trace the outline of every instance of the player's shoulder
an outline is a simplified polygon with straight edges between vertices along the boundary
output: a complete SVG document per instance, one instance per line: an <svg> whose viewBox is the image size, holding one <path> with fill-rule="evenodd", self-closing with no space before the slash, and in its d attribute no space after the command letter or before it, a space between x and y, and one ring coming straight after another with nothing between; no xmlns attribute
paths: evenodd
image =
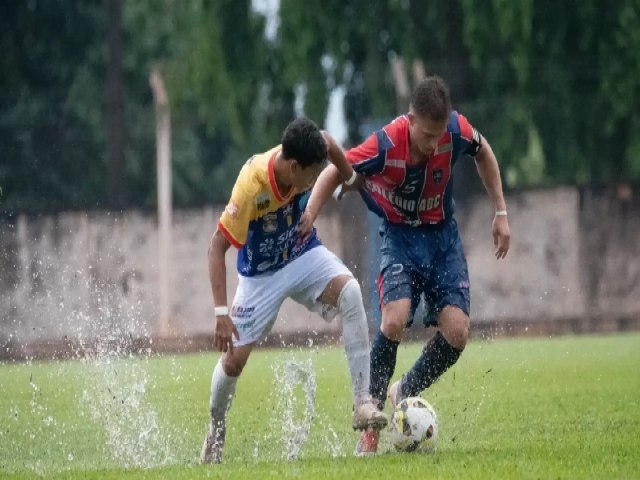
<svg viewBox="0 0 640 480"><path fill-rule="evenodd" d="M402 115L397 117L385 126L382 130L388 134L390 138L395 139L404 135L408 131L409 121L407 115Z"/></svg>
<svg viewBox="0 0 640 480"><path fill-rule="evenodd" d="M459 133L460 131L460 119L461 115L458 111L454 110L452 110L450 114L449 122L447 126L447 130L452 133Z"/></svg>
<svg viewBox="0 0 640 480"><path fill-rule="evenodd" d="M266 152L255 154L246 161L237 177L236 184L236 188L240 189L246 196L258 196L269 184L269 161L274 152L275 148Z"/></svg>
<svg viewBox="0 0 640 480"><path fill-rule="evenodd" d="M390 149L402 143L403 139L407 138L409 122L407 115L402 115L397 117L378 131L378 141L382 149Z"/></svg>
<svg viewBox="0 0 640 480"><path fill-rule="evenodd" d="M473 137L473 127L464 115L455 110L453 110L450 115L449 124L448 122L447 131L455 135L458 135L470 141Z"/></svg>

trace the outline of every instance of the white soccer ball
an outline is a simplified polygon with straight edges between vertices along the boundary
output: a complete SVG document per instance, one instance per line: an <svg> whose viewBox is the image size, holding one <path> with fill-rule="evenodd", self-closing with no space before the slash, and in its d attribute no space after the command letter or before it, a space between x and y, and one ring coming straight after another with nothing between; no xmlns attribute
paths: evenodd
<svg viewBox="0 0 640 480"><path fill-rule="evenodd" d="M391 439L393 444L397 450L409 452L416 451L430 452L435 449L438 437L438 422L436 412L430 403L420 397L410 397L403 400L397 405L392 417L391 428Z"/></svg>

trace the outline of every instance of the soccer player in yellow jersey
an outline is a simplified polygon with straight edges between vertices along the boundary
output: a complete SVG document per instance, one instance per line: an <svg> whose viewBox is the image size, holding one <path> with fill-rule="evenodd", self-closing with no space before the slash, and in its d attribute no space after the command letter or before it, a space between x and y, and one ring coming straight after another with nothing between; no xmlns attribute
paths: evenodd
<svg viewBox="0 0 640 480"><path fill-rule="evenodd" d="M240 172L232 192L231 198L219 221L209 247L209 272L215 306L215 347L224 353L213 370L210 403L211 420L200 457L203 463L220 463L225 439L226 419L239 377L254 346L270 332L284 299L290 298L330 320L337 314L341 314L344 344L352 380L354 409L352 425L355 430L382 429L387 423L387 418L374 404L369 393L370 361L368 327L360 289L352 274L338 258L321 244L314 230L301 241L298 232L298 226L313 184L329 158L347 184L352 184L357 177L342 151L328 134L321 132L311 120L300 118L289 124L284 132L281 144L248 160ZM227 308L225 254L231 245L238 249L237 265L239 283L231 308Z"/></svg>

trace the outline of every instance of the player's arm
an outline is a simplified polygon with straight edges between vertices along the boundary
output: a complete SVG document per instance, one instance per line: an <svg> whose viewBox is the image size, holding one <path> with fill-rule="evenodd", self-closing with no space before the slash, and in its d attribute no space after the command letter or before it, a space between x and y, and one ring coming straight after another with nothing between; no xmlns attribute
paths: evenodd
<svg viewBox="0 0 640 480"><path fill-rule="evenodd" d="M327 143L327 153L329 161L333 164L342 180L349 185L352 185L355 181L357 177L357 173L356 172L348 161L342 149L327 132L323 131L322 133L326 143Z"/></svg>
<svg viewBox="0 0 640 480"><path fill-rule="evenodd" d="M342 178L336 166L332 164L327 166L319 175L315 183L308 202L305 211L309 215L308 219L312 225L319 213L323 205L326 203L338 186L342 184Z"/></svg>
<svg viewBox="0 0 640 480"><path fill-rule="evenodd" d="M310 220L312 225L323 206L341 184L344 190L356 190L364 185L364 176L379 173L384 166L384 156L381 152L376 134L372 134L367 140L347 154L329 136L328 145L328 151L330 159L335 155L331 165L324 169L317 179L307 205L308 216L306 220ZM349 170L344 168L344 163Z"/></svg>
<svg viewBox="0 0 640 480"><path fill-rule="evenodd" d="M477 149L479 149L475 155L475 161L479 175L490 198L494 205L496 213L493 222L492 230L494 239L495 255L497 259L505 258L509 249L510 239L510 232L506 212L506 203L504 198L499 167L496 157L489 143L485 138L478 134L479 138Z"/></svg>
<svg viewBox="0 0 640 480"><path fill-rule="evenodd" d="M300 219L297 229L298 237L298 245L307 241L311 234L313 229L313 225L322 207L328 200L336 189L342 182L341 176L336 166L330 163L319 175L315 183L304 212Z"/></svg>
<svg viewBox="0 0 640 480"><path fill-rule="evenodd" d="M225 254L231 245L240 249L247 240L250 222L253 217L255 204L251 183L246 180L247 170L243 169L233 189L230 200L222 214L218 223L218 227L211 240L208 253L210 282L215 305L215 318L216 326L214 338L214 346L222 352L233 351L233 336L239 339L239 334L230 317L227 299Z"/></svg>
<svg viewBox="0 0 640 480"><path fill-rule="evenodd" d="M213 235L210 242L208 252L208 258L209 276L215 307L215 313L216 325L214 337L214 346L221 351L233 351L233 347L232 334L238 338L238 333L229 316L227 304L226 273L225 255L231 244L227 238L226 239L219 228Z"/></svg>
<svg viewBox="0 0 640 480"><path fill-rule="evenodd" d="M303 243L307 240L312 231L314 223L322 207L328 200L339 185L344 184L357 189L362 183L362 178L356 172L348 161L342 149L328 133L323 131L323 136L327 144L327 154L331 164L326 167L321 173L316 181L303 215L300 220L298 227L298 242Z"/></svg>

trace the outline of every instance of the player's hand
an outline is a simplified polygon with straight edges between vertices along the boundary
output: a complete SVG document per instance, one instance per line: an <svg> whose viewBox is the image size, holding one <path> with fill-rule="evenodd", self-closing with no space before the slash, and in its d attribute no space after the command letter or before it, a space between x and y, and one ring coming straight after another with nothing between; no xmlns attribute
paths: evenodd
<svg viewBox="0 0 640 480"><path fill-rule="evenodd" d="M313 229L313 224L315 220L315 216L312 212L307 209L303 213L300 219L297 229L298 238L297 239L297 245L301 245L308 241L312 233Z"/></svg>
<svg viewBox="0 0 640 480"><path fill-rule="evenodd" d="M228 315L216 316L216 325L214 339L214 344L215 348L222 352L226 352L233 353L233 341L232 336L239 340L239 334L237 329Z"/></svg>
<svg viewBox="0 0 640 480"><path fill-rule="evenodd" d="M492 229L495 251L495 257L498 259L504 259L508 253L510 241L510 231L508 223L507 216L499 215L495 215L493 222Z"/></svg>

